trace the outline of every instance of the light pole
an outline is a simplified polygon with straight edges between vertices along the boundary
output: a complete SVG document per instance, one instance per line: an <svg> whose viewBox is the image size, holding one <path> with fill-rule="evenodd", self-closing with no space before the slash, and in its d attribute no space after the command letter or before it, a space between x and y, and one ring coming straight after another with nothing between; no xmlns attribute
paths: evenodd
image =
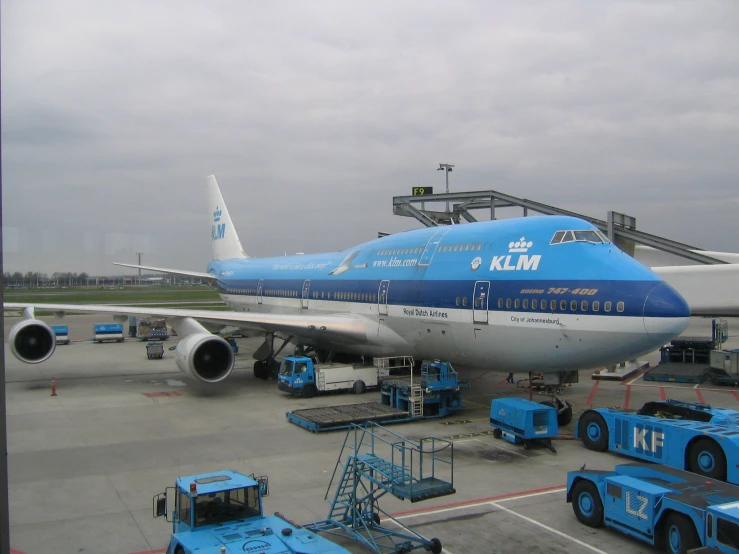
<svg viewBox="0 0 739 554"><path fill-rule="evenodd" d="M138 283L140 287L141 285L141 269L139 266L138 271ZM140 252L135 253L138 255L138 265L141 266L141 256L144 254Z"/></svg>
<svg viewBox="0 0 739 554"><path fill-rule="evenodd" d="M448 176L455 166L455 165L451 164L441 163L439 165L438 171L445 171L446 183L446 193L449 193L449 178ZM446 212L449 213L449 200L446 203Z"/></svg>

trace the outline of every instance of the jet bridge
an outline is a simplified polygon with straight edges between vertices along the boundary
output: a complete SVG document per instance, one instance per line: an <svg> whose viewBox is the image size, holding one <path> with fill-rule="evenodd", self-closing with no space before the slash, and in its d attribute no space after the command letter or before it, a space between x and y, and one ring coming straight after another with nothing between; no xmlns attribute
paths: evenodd
<svg viewBox="0 0 739 554"><path fill-rule="evenodd" d="M493 190L452 193L445 193L417 196L398 196L393 198L393 213L397 215L413 217L427 226L435 226L461 223L462 218L469 223L478 221L470 212L474 210L489 210L489 220L496 220L496 210L500 208L522 207L524 217L528 216L529 210L538 214L572 216L589 222L605 233L621 249L633 256L635 243L652 247L703 264L724 264L726 262L701 253L702 249L689 245L637 230L635 217L609 210L607 220L601 220L531 200L517 197ZM452 209L448 211L434 211L426 209L426 203L452 203Z"/></svg>

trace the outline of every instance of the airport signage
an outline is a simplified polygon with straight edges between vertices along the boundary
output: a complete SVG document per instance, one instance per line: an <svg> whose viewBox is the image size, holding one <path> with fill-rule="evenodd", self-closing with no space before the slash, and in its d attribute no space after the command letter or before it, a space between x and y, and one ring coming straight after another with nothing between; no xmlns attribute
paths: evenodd
<svg viewBox="0 0 739 554"><path fill-rule="evenodd" d="M413 187L412 190L412 195L414 196L418 196L429 195L433 194L433 187L429 186L427 187Z"/></svg>

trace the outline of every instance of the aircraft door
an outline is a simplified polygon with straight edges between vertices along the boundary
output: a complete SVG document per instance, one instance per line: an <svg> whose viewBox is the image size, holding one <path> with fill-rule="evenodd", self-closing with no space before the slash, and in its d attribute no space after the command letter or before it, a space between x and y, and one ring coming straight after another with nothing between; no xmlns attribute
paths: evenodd
<svg viewBox="0 0 739 554"><path fill-rule="evenodd" d="M258 281L257 290L257 302L258 304L262 304L263 279Z"/></svg>
<svg viewBox="0 0 739 554"><path fill-rule="evenodd" d="M489 303L490 281L477 281L474 286L473 297L473 322L475 323L488 324L488 307Z"/></svg>
<svg viewBox="0 0 739 554"><path fill-rule="evenodd" d="M429 240L426 245L418 263L419 266L429 266L440 242L450 229L446 228L442 228L437 231Z"/></svg>
<svg viewBox="0 0 739 554"><path fill-rule="evenodd" d="M307 310L308 306L310 287L310 280L305 280L303 284L302 295L302 300L301 307Z"/></svg>
<svg viewBox="0 0 739 554"><path fill-rule="evenodd" d="M380 315L388 315L388 309L387 298L390 281L388 280L383 280L380 284L378 294L378 306Z"/></svg>

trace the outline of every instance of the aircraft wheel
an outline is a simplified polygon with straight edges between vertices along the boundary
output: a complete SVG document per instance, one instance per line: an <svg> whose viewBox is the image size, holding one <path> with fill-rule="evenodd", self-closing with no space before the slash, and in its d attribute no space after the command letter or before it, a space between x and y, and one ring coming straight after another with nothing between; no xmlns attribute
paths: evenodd
<svg viewBox="0 0 739 554"><path fill-rule="evenodd" d="M590 527L601 527L603 524L603 507L597 487L590 481L582 479L575 483L572 489L572 502L573 510L578 520L582 523Z"/></svg>
<svg viewBox="0 0 739 554"><path fill-rule="evenodd" d="M671 554L684 554L693 549L702 546L693 522L689 518L682 514L672 512L666 517L665 524L664 545L667 552Z"/></svg>
<svg viewBox="0 0 739 554"><path fill-rule="evenodd" d="M269 369L267 365L264 361L256 361L254 364L254 376L260 379L267 380L269 376Z"/></svg>
<svg viewBox="0 0 739 554"><path fill-rule="evenodd" d="M593 411L588 411L583 414L579 421L579 433L583 443L588 449L603 452L608 449L609 436L608 429L605 421L601 415Z"/></svg>
<svg viewBox="0 0 739 554"><path fill-rule="evenodd" d="M366 388L365 384L363 381L359 380L354 382L353 387L353 392L356 394L362 394L365 392Z"/></svg>
<svg viewBox="0 0 739 554"><path fill-rule="evenodd" d="M557 422L560 427L567 425L572 421L572 406L566 401L564 401L566 408L560 412L558 409L557 414ZM552 401L544 401L540 404L549 406L557 409L556 403Z"/></svg>
<svg viewBox="0 0 739 554"><path fill-rule="evenodd" d="M314 397L316 393L316 389L314 385L306 385L302 387L301 392L301 397L306 398L310 398Z"/></svg>
<svg viewBox="0 0 739 554"><path fill-rule="evenodd" d="M725 454L720 446L712 440L707 438L701 438L694 442L690 447L688 453L688 462L687 464L689 471L714 479L721 480L726 480L727 474L727 466Z"/></svg>

